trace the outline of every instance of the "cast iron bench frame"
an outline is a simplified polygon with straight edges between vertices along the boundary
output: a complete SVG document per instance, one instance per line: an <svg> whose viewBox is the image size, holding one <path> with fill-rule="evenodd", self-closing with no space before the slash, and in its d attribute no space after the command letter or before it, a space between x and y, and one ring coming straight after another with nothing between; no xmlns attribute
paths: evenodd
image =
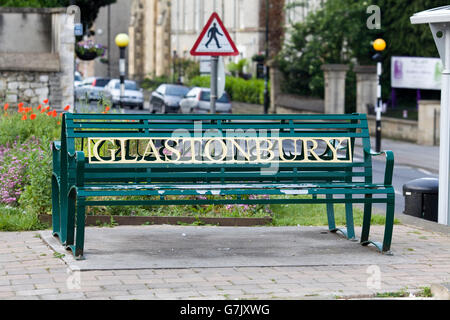
<svg viewBox="0 0 450 320"><path fill-rule="evenodd" d="M392 150L376 153L371 150L367 116L363 114L329 115L284 114L280 115L190 115L171 114L167 115L151 114L80 114L64 113L62 120L61 141L53 141L52 210L53 235L58 237L62 245L71 250L77 259L83 258L85 230L85 206L126 205L239 204L319 203L326 204L329 232L341 231L349 240L356 241L353 219L353 203L360 203L364 205L363 223L360 241L362 245L374 244L382 253L390 253L394 219L395 196L392 181L394 158ZM319 138L347 137L351 148L346 151L351 162L298 162L294 163L278 162L280 171L274 175L261 176L260 169L269 166L263 163L211 163L173 164L139 163L115 164L89 163L85 148L86 139L99 137L128 138L170 137L174 130L184 128L194 137L194 123L202 124L202 130L216 130L220 132L237 129L274 130L282 137L312 137ZM369 240L370 225L373 203L386 203L386 221L382 243ZM372 183L372 156L386 155L384 183ZM168 195L200 195L234 195L237 199L168 200L164 197ZM336 203L345 203L346 228L336 228L333 208ZM245 195L283 195L308 194L312 198L247 199ZM90 197L107 197L160 196L157 200L102 199L93 201ZM363 161L354 158L355 139L362 139ZM168 181L168 175L175 173ZM314 160L311 153L309 159Z"/></svg>

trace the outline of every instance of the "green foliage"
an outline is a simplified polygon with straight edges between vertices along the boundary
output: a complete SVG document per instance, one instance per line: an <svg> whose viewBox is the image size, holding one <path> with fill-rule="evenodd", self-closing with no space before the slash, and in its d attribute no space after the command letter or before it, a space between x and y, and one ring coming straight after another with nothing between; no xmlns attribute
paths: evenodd
<svg viewBox="0 0 450 320"><path fill-rule="evenodd" d="M227 76L226 79L225 90L230 96L233 101L237 101L256 104L264 104L264 80L258 79L253 79L247 80L240 78ZM210 76L200 76L194 78L190 81L189 85L194 86L205 87L210 88Z"/></svg>
<svg viewBox="0 0 450 320"><path fill-rule="evenodd" d="M242 59L237 62L238 63L232 62L230 62L227 66L228 71L230 71L233 75L234 77L241 76L244 74L244 68L249 64L247 59Z"/></svg>
<svg viewBox="0 0 450 320"><path fill-rule="evenodd" d="M408 1L386 0L377 0L370 2L363 0L334 0L324 2L323 7L315 12L310 13L304 22L295 24L288 29L289 38L277 58L277 62L286 80L281 87L285 92L312 96L323 97L324 91L323 71L319 68L324 64L339 63L352 65L375 65L372 56L376 53L372 47L372 41L380 37L388 43L384 54L382 82L383 97L388 98L390 91L390 62L392 56L414 56L437 57L437 51L428 25L412 25L409 18L417 12L436 7L446 5L448 1L440 0L414 0ZM381 10L381 30L367 28L367 19L371 16L366 12L368 5L378 5ZM347 77L346 98L346 104L355 104L355 75L349 72ZM297 1L295 5L304 5L305 1Z"/></svg>
<svg viewBox="0 0 450 320"><path fill-rule="evenodd" d="M116 2L116 0L75 0L74 4L80 7L81 13L81 23L89 28L91 28L94 22L97 17L99 10L102 6L105 6ZM72 1L69 0L0 0L0 6L7 7L31 7L35 8L56 7L68 7Z"/></svg>
<svg viewBox="0 0 450 320"><path fill-rule="evenodd" d="M51 209L51 179L52 153L50 147L50 142L59 139L60 132L59 117L48 116L46 112L42 113L36 108L33 113L37 116L34 120L30 120L30 113L26 120L22 120L23 114L10 109L0 117L0 130L2 134L0 138L0 156L2 163L0 172L7 181L0 183L0 189L10 195L3 194L0 200L12 206L18 206L29 214L36 214L49 213Z"/></svg>
<svg viewBox="0 0 450 320"><path fill-rule="evenodd" d="M25 212L19 208L15 208L8 206L0 205L0 231L31 231L44 229L48 227L40 222L36 214L30 214Z"/></svg>
<svg viewBox="0 0 450 320"><path fill-rule="evenodd" d="M326 205L321 204L274 204L269 207L273 212L273 224L276 226L296 225L309 226L314 226L327 225ZM346 225L345 210L345 205L338 204L340 205L335 205L335 222L337 226ZM361 226L363 219L363 211L355 205L353 211L354 222L355 226ZM385 216L373 214L371 218L371 225L385 225ZM394 223L397 224L399 223L398 219L395 219ZM299 196L299 198L307 198L307 196Z"/></svg>
<svg viewBox="0 0 450 320"><path fill-rule="evenodd" d="M290 37L277 59L278 64L286 79L282 86L285 92L323 97L324 80L321 68L322 64L348 64L356 58L360 62L366 63L370 56L370 44L376 34L366 28L367 13L366 13L367 3L363 1L345 0L325 1L323 8L309 14L304 22L294 24L289 31Z"/></svg>
<svg viewBox="0 0 450 320"><path fill-rule="evenodd" d="M39 154L37 153L31 155L30 160L27 166L27 171L29 176L29 180L24 189L19 201L20 206L30 212L38 214L49 214L51 209L51 195L52 157L51 152L45 151ZM51 141L46 141L40 145L48 146Z"/></svg>
<svg viewBox="0 0 450 320"><path fill-rule="evenodd" d="M37 112L36 120L21 120L22 114L14 112L1 116L0 117L0 145L4 145L7 143L11 144L15 141L20 142L24 142L32 137L38 137L42 141L50 141L56 137L59 137L60 133L60 127L57 123L58 119L48 116L44 113Z"/></svg>
<svg viewBox="0 0 450 320"><path fill-rule="evenodd" d="M142 88L148 90L152 91L154 90L160 85L164 83L168 83L172 82L171 79L167 76L159 76L161 77L145 78L140 84Z"/></svg>

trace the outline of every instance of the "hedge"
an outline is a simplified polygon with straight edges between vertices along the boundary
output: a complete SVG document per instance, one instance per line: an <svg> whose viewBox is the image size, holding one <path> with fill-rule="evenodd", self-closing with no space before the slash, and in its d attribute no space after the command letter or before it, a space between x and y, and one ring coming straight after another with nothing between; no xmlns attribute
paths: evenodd
<svg viewBox="0 0 450 320"><path fill-rule="evenodd" d="M246 80L241 78L228 76L226 78L225 90L230 96L233 101L237 101L241 102L257 104L264 104L264 80L258 79L254 79ZM193 86L205 87L210 88L210 76L197 76L190 81L189 85ZM270 89L270 82L269 84L269 91Z"/></svg>

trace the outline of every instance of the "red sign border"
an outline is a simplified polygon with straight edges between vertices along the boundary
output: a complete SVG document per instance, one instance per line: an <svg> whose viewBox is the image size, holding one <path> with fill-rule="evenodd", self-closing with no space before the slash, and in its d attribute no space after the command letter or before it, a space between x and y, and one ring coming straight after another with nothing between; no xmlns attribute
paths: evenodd
<svg viewBox="0 0 450 320"><path fill-rule="evenodd" d="M194 45L190 51L191 56L235 56L240 54L229 34L218 14L214 11L206 24L197 40ZM201 41L208 30L214 19L216 19L224 33L232 48L235 52L197 52L198 47Z"/></svg>

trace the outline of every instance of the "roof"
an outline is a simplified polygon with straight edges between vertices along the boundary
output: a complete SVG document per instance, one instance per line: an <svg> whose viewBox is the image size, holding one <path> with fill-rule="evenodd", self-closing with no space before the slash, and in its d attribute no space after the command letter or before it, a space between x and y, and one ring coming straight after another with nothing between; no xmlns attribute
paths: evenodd
<svg viewBox="0 0 450 320"><path fill-rule="evenodd" d="M435 23L439 23L450 22L450 5L446 5L448 6L444 6L431 9L416 13L410 19L412 24Z"/></svg>

